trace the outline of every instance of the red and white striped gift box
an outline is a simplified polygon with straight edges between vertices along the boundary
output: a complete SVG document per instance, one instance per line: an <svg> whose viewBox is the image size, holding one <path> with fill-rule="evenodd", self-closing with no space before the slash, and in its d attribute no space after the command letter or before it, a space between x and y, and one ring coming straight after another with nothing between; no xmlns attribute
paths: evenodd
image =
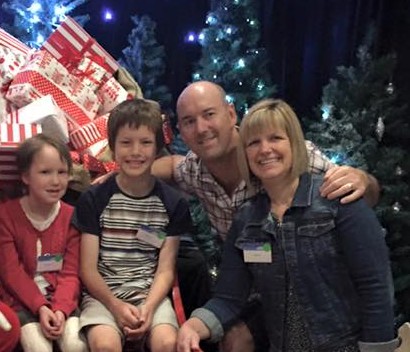
<svg viewBox="0 0 410 352"><path fill-rule="evenodd" d="M91 57L93 61L105 68L111 74L118 70L119 66L117 62L71 17L67 17L43 44L41 48L46 50L65 66L73 65L76 68L83 56Z"/></svg>
<svg viewBox="0 0 410 352"><path fill-rule="evenodd" d="M40 124L27 124L5 123L0 123L0 151L4 147L15 147L19 145L24 140L37 134L42 132L42 128Z"/></svg>
<svg viewBox="0 0 410 352"><path fill-rule="evenodd" d="M91 155L96 156L108 145L107 136L107 130L106 125L108 117L106 114L97 118L92 122L84 125L70 132L69 135L70 141L75 150L79 152L84 152Z"/></svg>
<svg viewBox="0 0 410 352"><path fill-rule="evenodd" d="M7 32L0 28L0 45L1 45L10 49L14 52L19 53L26 56L31 49L28 46L24 44L14 37Z"/></svg>
<svg viewBox="0 0 410 352"><path fill-rule="evenodd" d="M19 179L19 176L15 162L15 152L18 145L27 138L31 137L41 132L41 125L37 124L14 124L0 123L0 183L7 181L15 181Z"/></svg>
<svg viewBox="0 0 410 352"><path fill-rule="evenodd" d="M41 124L42 128L42 133L53 137L65 143L69 143L67 121L64 113L58 106L51 95L46 95L19 109L8 114L4 122L9 123L32 124Z"/></svg>

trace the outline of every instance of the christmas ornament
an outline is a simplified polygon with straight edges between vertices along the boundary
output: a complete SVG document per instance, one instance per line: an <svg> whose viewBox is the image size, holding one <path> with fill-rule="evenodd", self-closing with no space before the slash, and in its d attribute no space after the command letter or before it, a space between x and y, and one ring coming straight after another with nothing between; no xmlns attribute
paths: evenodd
<svg viewBox="0 0 410 352"><path fill-rule="evenodd" d="M376 126L376 132L377 138L379 142L382 140L385 128L384 122L382 117L379 117Z"/></svg>
<svg viewBox="0 0 410 352"><path fill-rule="evenodd" d="M392 207L393 211L397 213L401 211L401 204L399 202L395 202Z"/></svg>
<svg viewBox="0 0 410 352"><path fill-rule="evenodd" d="M396 175L398 176L402 176L403 174L403 169L399 166L397 166L395 172Z"/></svg>
<svg viewBox="0 0 410 352"><path fill-rule="evenodd" d="M392 82L389 82L386 88L386 92L390 95L394 93L394 86Z"/></svg>

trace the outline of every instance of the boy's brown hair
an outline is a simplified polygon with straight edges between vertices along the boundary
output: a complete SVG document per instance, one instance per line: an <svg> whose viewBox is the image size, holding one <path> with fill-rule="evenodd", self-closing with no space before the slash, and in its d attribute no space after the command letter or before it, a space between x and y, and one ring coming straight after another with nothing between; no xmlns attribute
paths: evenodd
<svg viewBox="0 0 410 352"><path fill-rule="evenodd" d="M162 124L163 124L160 106L157 102L150 100L138 99L124 101L117 105L110 113L107 126L108 134L108 141L111 151L115 152L115 144L118 132L119 129L124 126L128 126L132 128L138 128L141 126L147 126L155 135L157 153L162 150L164 143Z"/></svg>

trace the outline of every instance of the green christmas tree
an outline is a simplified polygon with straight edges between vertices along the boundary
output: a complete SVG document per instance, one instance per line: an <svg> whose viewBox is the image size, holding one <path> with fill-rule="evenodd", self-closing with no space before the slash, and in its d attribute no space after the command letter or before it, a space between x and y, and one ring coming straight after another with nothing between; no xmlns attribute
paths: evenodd
<svg viewBox="0 0 410 352"><path fill-rule="evenodd" d="M161 84L161 79L165 72L165 48L157 42L156 35L156 23L148 16L144 15L142 16L132 16L131 19L135 25L128 37L129 46L122 51L124 57L119 60L120 64L128 70L141 87L145 98L158 101L162 107L166 107L171 103L172 97L167 86Z"/></svg>
<svg viewBox="0 0 410 352"><path fill-rule="evenodd" d="M65 16L69 14L80 5L84 4L88 0L76 0L72 1L64 0L12 0L3 2L2 9L14 17L12 25L2 22L1 27L24 43L33 48L39 48L42 44L60 23L64 20ZM89 19L89 15L82 15L73 17L79 24L83 25Z"/></svg>
<svg viewBox="0 0 410 352"><path fill-rule="evenodd" d="M397 318L401 321L410 319L410 207L409 190L410 160L406 148L410 135L407 106L403 104L392 80L394 73L396 57L392 54L373 59L371 53L371 34L363 45L359 47L357 54L357 65L349 67L338 67L336 79L331 79L328 85L324 87L321 106L317 110L317 114L321 121L315 121L310 126L306 137L313 141L337 164L346 164L365 169L377 178L382 189L379 202L375 209L380 221L386 232L386 240L390 250L397 305Z"/></svg>
<svg viewBox="0 0 410 352"><path fill-rule="evenodd" d="M226 91L231 102L234 103L240 118L247 111L248 107L260 99L272 96L275 91L268 68L268 62L265 48L259 47L261 25L259 19L259 8L260 2L256 0L226 0L222 1L215 1L211 11L207 14L206 27L199 36L199 41L202 47L202 55L196 67L193 77L193 81L208 80L220 84Z"/></svg>

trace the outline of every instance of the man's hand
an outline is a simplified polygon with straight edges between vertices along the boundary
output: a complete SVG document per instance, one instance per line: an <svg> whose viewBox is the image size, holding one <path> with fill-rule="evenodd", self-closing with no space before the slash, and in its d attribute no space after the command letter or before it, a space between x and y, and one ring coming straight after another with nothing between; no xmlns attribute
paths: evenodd
<svg viewBox="0 0 410 352"><path fill-rule="evenodd" d="M362 170L348 166L335 166L326 172L323 184L320 189L321 195L329 199L333 199L341 197L341 203L344 204L354 201L363 196L364 196L368 204L372 206L376 204L378 200L378 194L379 190L377 182L374 178Z"/></svg>
<svg viewBox="0 0 410 352"><path fill-rule="evenodd" d="M115 171L111 171L103 175L98 177L91 182L92 185L99 184L101 184L107 181L109 177L111 177L114 173L115 175Z"/></svg>

